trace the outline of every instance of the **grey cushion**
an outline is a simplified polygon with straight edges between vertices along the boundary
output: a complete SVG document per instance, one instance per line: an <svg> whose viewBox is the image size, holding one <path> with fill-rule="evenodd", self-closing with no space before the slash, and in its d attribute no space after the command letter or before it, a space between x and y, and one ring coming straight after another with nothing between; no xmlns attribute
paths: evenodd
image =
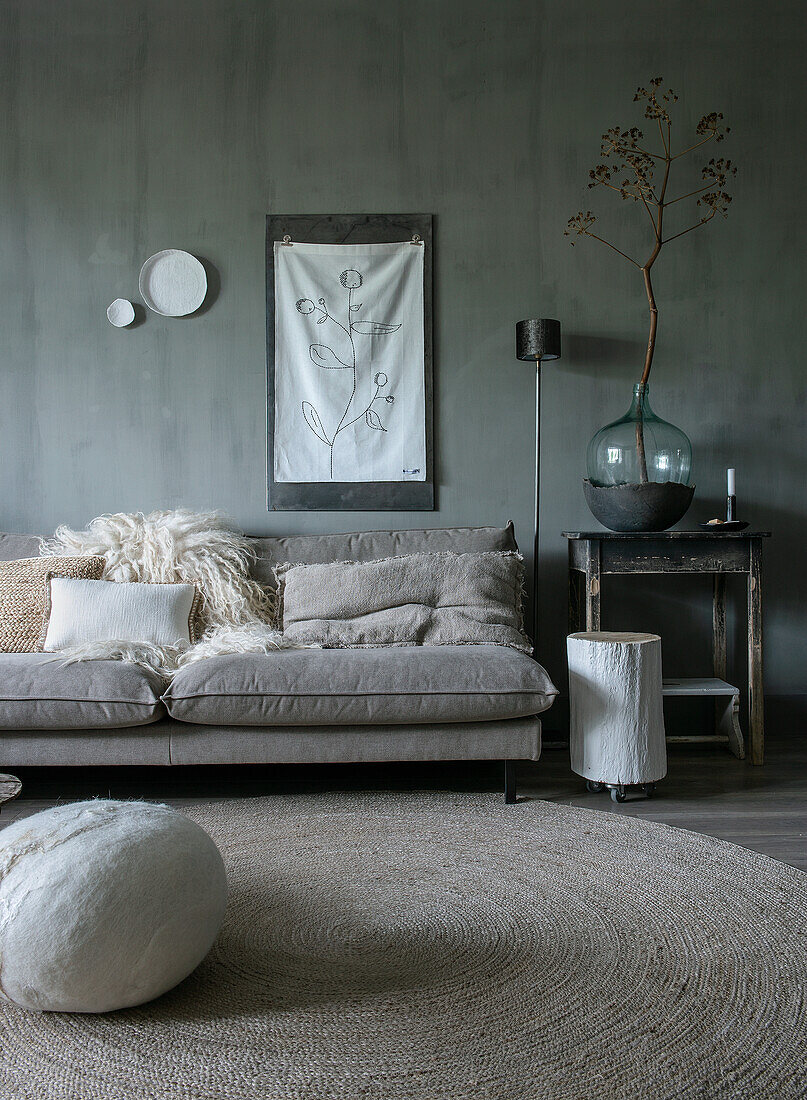
<svg viewBox="0 0 807 1100"><path fill-rule="evenodd" d="M477 645L379 649L281 650L272 655L242 654L223 655L187 665L180 670L163 698L171 716L185 722L220 725L313 725L427 723L452 723L513 718L536 714L548 708L557 692L543 668L527 655L506 647Z"/></svg>
<svg viewBox="0 0 807 1100"><path fill-rule="evenodd" d="M295 644L318 644L336 648L386 646L497 644L531 652L529 640L524 636L521 603L523 568L519 554L508 552L462 553L444 552L395 556L370 562L338 562L303 565L282 565L277 569L284 638Z"/></svg>
<svg viewBox="0 0 807 1100"><path fill-rule="evenodd" d="M462 553L517 549L512 522L505 527L478 527L376 531L282 537L261 537L254 540L259 559L255 567L255 578L268 585L274 585L272 566L285 562L308 564L318 564L336 561L369 561L421 552L453 551Z"/></svg>
<svg viewBox="0 0 807 1100"><path fill-rule="evenodd" d="M0 729L33 730L98 729L141 725L153 722L164 715L160 694L163 684L157 675L132 663L117 661L85 661L67 664L48 653L1 653L0 658Z"/></svg>

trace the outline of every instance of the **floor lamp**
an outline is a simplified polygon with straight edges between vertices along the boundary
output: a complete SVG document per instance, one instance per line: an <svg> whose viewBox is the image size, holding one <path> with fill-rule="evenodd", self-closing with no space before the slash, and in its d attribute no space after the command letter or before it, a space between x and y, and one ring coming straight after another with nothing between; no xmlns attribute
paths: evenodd
<svg viewBox="0 0 807 1100"><path fill-rule="evenodd" d="M538 562L539 538L540 470L540 437L541 365L543 361L555 360L561 358L561 328L559 320L543 318L518 321L516 325L516 358L522 361L534 361L536 365L536 404L535 425L536 437L534 538L533 561L533 650L537 652L538 626Z"/></svg>

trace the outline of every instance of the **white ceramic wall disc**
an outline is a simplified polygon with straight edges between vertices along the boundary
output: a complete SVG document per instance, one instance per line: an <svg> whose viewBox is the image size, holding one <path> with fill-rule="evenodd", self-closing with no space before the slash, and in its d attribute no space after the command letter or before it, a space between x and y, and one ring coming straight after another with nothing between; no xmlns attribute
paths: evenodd
<svg viewBox="0 0 807 1100"><path fill-rule="evenodd" d="M109 322L114 326L119 328L128 326L135 320L135 312L132 303L125 299L117 298L108 307L106 312Z"/></svg>
<svg viewBox="0 0 807 1100"><path fill-rule="evenodd" d="M172 317L186 316L196 311L203 303L207 290L207 279L203 265L192 254L176 249L168 249L153 255L143 264L139 279L139 288L145 304L160 315Z"/></svg>

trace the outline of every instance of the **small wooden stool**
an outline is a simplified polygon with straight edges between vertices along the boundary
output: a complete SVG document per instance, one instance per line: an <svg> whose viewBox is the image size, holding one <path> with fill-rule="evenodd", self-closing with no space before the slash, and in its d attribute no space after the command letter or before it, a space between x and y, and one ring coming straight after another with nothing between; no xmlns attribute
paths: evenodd
<svg viewBox="0 0 807 1100"><path fill-rule="evenodd" d="M626 785L640 785L649 797L657 781L665 776L667 768L662 699L661 639L658 634L594 631L571 634L567 640L570 699L570 750L572 771L586 778L589 790L610 789L613 801L624 802Z"/></svg>

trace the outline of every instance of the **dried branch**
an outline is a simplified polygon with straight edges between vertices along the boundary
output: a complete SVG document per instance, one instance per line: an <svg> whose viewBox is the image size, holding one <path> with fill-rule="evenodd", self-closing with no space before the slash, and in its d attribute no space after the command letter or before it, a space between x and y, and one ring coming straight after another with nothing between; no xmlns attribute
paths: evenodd
<svg viewBox="0 0 807 1100"><path fill-rule="evenodd" d="M654 246L646 262L642 265L611 242L590 230L596 219L592 211L580 212L568 221L565 236L587 236L599 241L641 270L650 313L650 330L641 382L647 384L653 361L658 321L658 313L651 280L651 270L665 244L706 224L718 214L727 215L731 197L724 189L730 177L736 174L736 168L730 160L712 158L702 170L703 185L673 199L666 198L672 163L709 141L721 142L731 129L723 123L723 114L714 112L702 117L696 128L697 141L678 153L672 154L672 124L671 109L679 97L670 89L662 90L664 81L659 76L635 91L634 102L644 103L644 118L656 121L663 153L645 148L643 131L636 127L625 129L615 126L607 129L601 138L601 156L605 159L589 171L589 188L604 187L617 192L623 200L641 201L653 226ZM697 205L708 211L695 224L666 238L663 234L665 208L698 195ZM637 426L637 447L642 481L647 480L641 413ZM653 179L657 164L663 165L663 176L658 191Z"/></svg>
<svg viewBox="0 0 807 1100"><path fill-rule="evenodd" d="M641 264L615 246L610 242L603 238L587 230L584 234L603 243L633 264L638 268L641 269Z"/></svg>
<svg viewBox="0 0 807 1100"><path fill-rule="evenodd" d="M664 205L668 207L676 203L700 193L708 189L712 184L706 184L690 192L671 200L667 200Z"/></svg>
<svg viewBox="0 0 807 1100"><path fill-rule="evenodd" d="M583 212L582 211L570 218L564 231L564 236L588 236L599 241L616 252L631 263L640 268L642 267L638 262L605 239L591 232L589 227L597 220L591 211ZM570 243L574 245L574 239Z"/></svg>
<svg viewBox="0 0 807 1100"><path fill-rule="evenodd" d="M668 238L664 238L663 244L666 244L673 240L690 232L704 225L714 217L717 211L713 210L710 214L705 216L696 223L684 230Z"/></svg>

